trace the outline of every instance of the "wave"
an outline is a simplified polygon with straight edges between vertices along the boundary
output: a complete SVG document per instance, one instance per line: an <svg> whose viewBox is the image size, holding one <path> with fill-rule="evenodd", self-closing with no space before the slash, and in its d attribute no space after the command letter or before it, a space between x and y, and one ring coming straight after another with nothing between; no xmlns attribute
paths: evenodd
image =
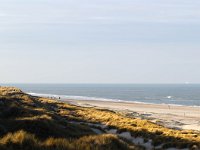
<svg viewBox="0 0 200 150"><path fill-rule="evenodd" d="M65 100L87 100L96 101L94 100L99 101L118 102L133 103L145 104L162 105L178 106L198 107L200 107L200 106L196 105L184 105L178 104L162 103L145 102L137 101L127 100L115 99L105 98L93 97L81 96L65 95L48 94L39 93L35 93L29 92L31 93L26 93L31 95L34 96L44 97L53 98L60 99L64 101Z"/></svg>
<svg viewBox="0 0 200 150"><path fill-rule="evenodd" d="M64 99L73 100L90 100L105 101L123 101L125 100L113 99L104 98L94 97L80 96L66 95L61 95L49 94L35 93L26 93L31 95L34 96L49 97Z"/></svg>

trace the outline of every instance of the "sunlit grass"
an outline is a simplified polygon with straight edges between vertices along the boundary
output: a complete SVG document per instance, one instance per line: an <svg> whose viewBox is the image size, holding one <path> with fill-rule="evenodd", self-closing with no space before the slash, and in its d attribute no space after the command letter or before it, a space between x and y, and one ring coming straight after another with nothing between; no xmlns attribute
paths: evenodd
<svg viewBox="0 0 200 150"><path fill-rule="evenodd" d="M8 150L17 148L30 149L34 149L61 150L73 150L77 149L83 150L81 149L88 150L94 150L92 149L99 150L103 150L104 148L112 150L117 149L123 150L128 149L140 149L133 146L131 146L127 145L124 141L120 140L117 136L113 135L105 134L107 135L98 135L82 137L78 139L68 140L70 139L58 138L49 138L43 141L38 139L33 135L26 132L22 130L21 130L14 133L9 133L2 138L0 140L0 148L3 149L8 149Z"/></svg>
<svg viewBox="0 0 200 150"><path fill-rule="evenodd" d="M23 93L22 91L16 88L4 88L0 87L0 149L14 149L18 148L37 149L78 149L76 150L83 149L117 149L142 149L120 138L116 135L104 134L98 135L92 131L90 126L86 123L104 124L108 129L117 129L117 133L130 132L133 137L143 137L147 142L150 138L154 146L157 146L163 143L163 148L173 147L180 148L190 148L195 145L200 147L200 133L189 130L179 130L169 129L146 120L137 119L131 118L117 112L92 108L87 108L64 103L55 100L44 98L33 97ZM79 124L74 124L73 121L82 123Z"/></svg>

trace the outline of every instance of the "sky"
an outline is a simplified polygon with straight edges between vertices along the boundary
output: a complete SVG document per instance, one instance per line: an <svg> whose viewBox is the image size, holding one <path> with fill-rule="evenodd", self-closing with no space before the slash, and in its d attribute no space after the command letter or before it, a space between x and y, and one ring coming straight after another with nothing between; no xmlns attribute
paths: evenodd
<svg viewBox="0 0 200 150"><path fill-rule="evenodd" d="M187 83L200 83L200 0L27 0L0 0L0 83Z"/></svg>

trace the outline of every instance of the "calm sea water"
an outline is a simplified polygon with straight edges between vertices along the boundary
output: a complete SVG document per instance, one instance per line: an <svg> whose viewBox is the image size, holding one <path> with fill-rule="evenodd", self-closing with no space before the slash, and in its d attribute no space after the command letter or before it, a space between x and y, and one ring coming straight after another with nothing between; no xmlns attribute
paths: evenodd
<svg viewBox="0 0 200 150"><path fill-rule="evenodd" d="M12 84L12 86L16 86L20 88L25 92L30 93L37 95L52 96L59 96L65 99L74 99L97 100L126 101L134 101L147 103L166 104L186 105L195 106L200 106L200 84Z"/></svg>

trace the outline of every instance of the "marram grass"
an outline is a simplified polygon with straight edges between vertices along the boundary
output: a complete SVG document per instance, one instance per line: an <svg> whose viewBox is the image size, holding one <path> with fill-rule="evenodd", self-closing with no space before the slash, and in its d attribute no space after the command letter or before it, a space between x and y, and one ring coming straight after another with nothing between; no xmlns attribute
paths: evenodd
<svg viewBox="0 0 200 150"><path fill-rule="evenodd" d="M109 150L144 149L140 146L137 146L124 139L119 138L117 135L109 134L103 134L97 135L91 128L88 123L100 124L104 125L109 129L117 129L117 133L119 134L123 132L130 132L133 137L142 137L146 141L151 139L154 146L162 145L162 149L172 147L180 149L183 148L187 148L191 149L200 147L200 133L189 130L179 130L169 129L146 120L137 119L126 117L125 115L107 110L103 110L99 109L82 107L68 104L51 99L35 97L25 94L19 89L11 87L0 87L0 149L4 149L13 150L17 149L48 150L62 150L66 149L73 150L102 150L107 149ZM74 122L83 122L79 124L73 123Z"/></svg>

